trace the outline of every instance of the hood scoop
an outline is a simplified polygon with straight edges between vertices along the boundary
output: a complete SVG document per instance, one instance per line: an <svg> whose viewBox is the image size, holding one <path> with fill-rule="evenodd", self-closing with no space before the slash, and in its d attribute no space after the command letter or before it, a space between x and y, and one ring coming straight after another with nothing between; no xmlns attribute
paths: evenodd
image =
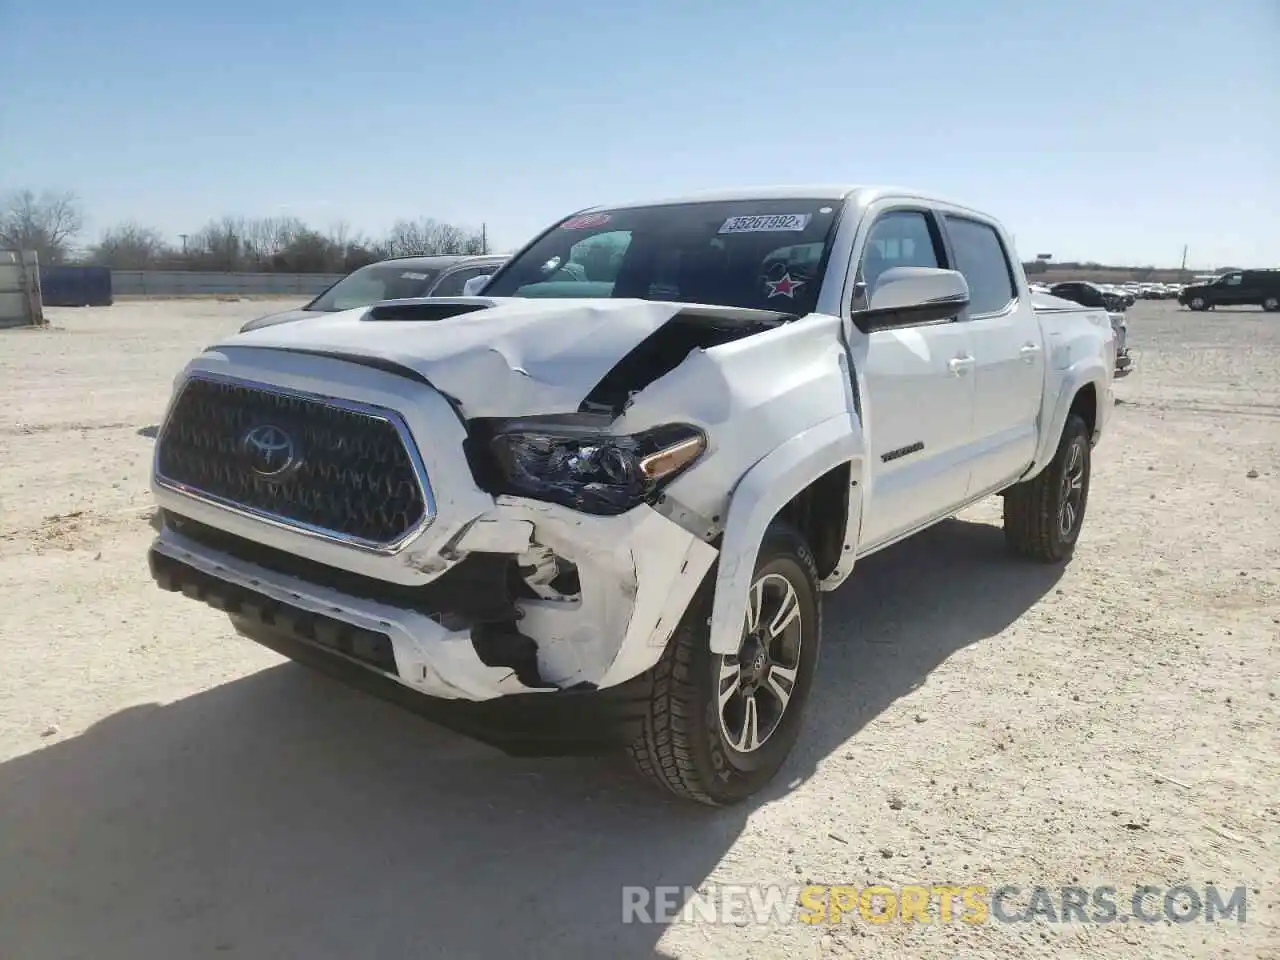
<svg viewBox="0 0 1280 960"><path fill-rule="evenodd" d="M492 301L464 301L443 299L438 301L422 300L388 301L371 307L361 319L366 322L428 322L442 320L489 308L493 305Z"/></svg>

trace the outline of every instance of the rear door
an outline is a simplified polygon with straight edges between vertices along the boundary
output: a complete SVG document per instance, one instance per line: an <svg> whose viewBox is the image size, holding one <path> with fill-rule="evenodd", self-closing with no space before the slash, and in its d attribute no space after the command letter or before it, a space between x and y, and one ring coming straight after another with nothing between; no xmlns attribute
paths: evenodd
<svg viewBox="0 0 1280 960"><path fill-rule="evenodd" d="M944 514L963 500L969 483L967 452L972 430L973 396L972 356L967 325L956 319L864 332L855 330L851 345L855 367L863 381L861 414L870 444L868 479L864 493L860 550L867 551L893 540ZM924 206L885 204L868 211L871 226L856 256L854 307L861 306L885 269L901 266L947 267L948 259L936 213Z"/></svg>
<svg viewBox="0 0 1280 960"><path fill-rule="evenodd" d="M975 497L1016 480L1034 460L1045 372L1045 358L1039 321L1027 296L1022 295L1017 284L1012 249L999 228L991 222L969 215L946 213L942 216L949 250L957 269L966 277L970 290L970 303L964 314L975 360L972 459L968 496Z"/></svg>

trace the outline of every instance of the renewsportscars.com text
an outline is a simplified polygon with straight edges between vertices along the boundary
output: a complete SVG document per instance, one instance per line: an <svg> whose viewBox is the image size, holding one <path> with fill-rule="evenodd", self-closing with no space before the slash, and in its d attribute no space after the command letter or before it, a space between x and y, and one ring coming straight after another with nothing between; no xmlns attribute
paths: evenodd
<svg viewBox="0 0 1280 960"><path fill-rule="evenodd" d="M1092 887L1028 885L942 884L891 886L817 885L797 886L717 884L700 888L669 886L629 886L622 889L622 915L623 923L802 924L871 923L964 923L969 924L1037 922L1071 924L1234 922L1247 922L1247 888L1243 885L1227 890L1208 883L1202 887L1142 885L1121 888L1109 885Z"/></svg>

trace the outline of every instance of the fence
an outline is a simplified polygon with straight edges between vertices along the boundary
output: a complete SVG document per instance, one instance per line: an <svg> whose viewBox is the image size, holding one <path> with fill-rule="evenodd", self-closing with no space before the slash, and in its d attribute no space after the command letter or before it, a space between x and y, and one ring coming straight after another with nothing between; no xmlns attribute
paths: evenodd
<svg viewBox="0 0 1280 960"><path fill-rule="evenodd" d="M46 322L43 315L38 262L35 251L0 251L0 327L39 326Z"/></svg>
<svg viewBox="0 0 1280 960"><path fill-rule="evenodd" d="M114 296L244 295L315 296L341 278L344 274L307 274L129 270L112 271L112 287Z"/></svg>

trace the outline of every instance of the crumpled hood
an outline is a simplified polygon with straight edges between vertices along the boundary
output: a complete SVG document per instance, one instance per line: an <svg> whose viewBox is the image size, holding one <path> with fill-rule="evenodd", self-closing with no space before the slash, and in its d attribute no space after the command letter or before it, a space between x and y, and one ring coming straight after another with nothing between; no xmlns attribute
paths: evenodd
<svg viewBox="0 0 1280 960"><path fill-rule="evenodd" d="M369 320L370 308L309 316L307 322L265 326L222 341L213 349L258 348L377 359L411 369L460 404L465 417L510 417L573 412L619 360L688 305L676 303L615 299L500 299L476 298L425 298L416 304L485 303L489 307L441 319Z"/></svg>

